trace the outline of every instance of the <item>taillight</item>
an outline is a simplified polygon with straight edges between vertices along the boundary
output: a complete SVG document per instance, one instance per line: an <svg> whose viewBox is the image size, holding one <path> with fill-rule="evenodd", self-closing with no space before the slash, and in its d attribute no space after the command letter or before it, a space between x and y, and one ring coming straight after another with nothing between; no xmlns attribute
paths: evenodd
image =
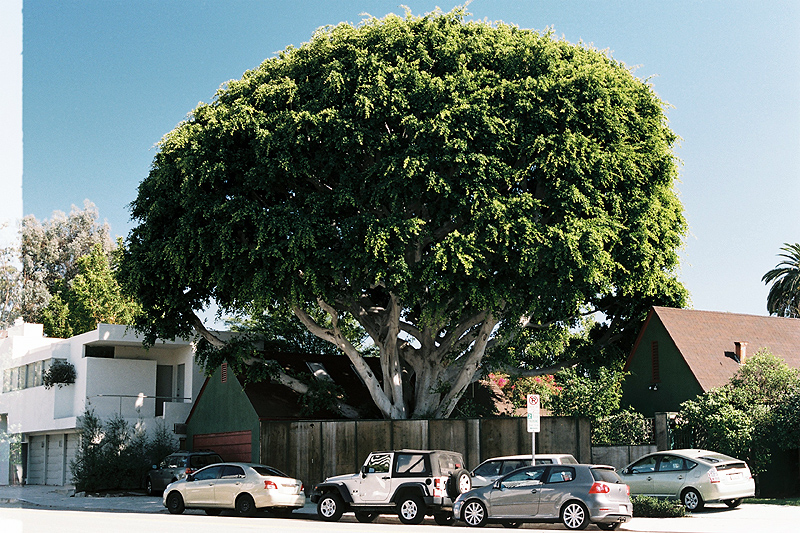
<svg viewBox="0 0 800 533"><path fill-rule="evenodd" d="M278 488L277 484L270 480L265 480L264 483L264 488L268 490L277 490Z"/></svg>
<svg viewBox="0 0 800 533"><path fill-rule="evenodd" d="M304 486L304 485L301 481L300 492L304 492L305 491Z"/></svg>
<svg viewBox="0 0 800 533"><path fill-rule="evenodd" d="M719 483L720 479L719 474L716 468L711 468L708 472L708 477L711 483Z"/></svg>
<svg viewBox="0 0 800 533"><path fill-rule="evenodd" d="M630 487L627 485L625 485L626 489L626 492L629 497L631 493L630 491Z"/></svg>
<svg viewBox="0 0 800 533"><path fill-rule="evenodd" d="M601 482L595 482L591 487L589 493L592 494L605 494L610 492L610 487L607 483Z"/></svg>
<svg viewBox="0 0 800 533"><path fill-rule="evenodd" d="M446 489L447 477L435 477L433 480L433 497L444 497L446 493Z"/></svg>

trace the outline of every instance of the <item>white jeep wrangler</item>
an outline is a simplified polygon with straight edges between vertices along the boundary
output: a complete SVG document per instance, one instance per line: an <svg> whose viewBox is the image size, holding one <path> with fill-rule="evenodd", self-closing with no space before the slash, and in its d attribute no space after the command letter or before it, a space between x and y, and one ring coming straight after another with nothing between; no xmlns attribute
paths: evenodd
<svg viewBox="0 0 800 533"><path fill-rule="evenodd" d="M331 477L315 486L311 495L312 502L317 503L318 514L326 521L337 521L346 511L354 511L358 522L372 522L380 514L396 513L403 524L419 524L425 516L432 514L437 524L448 525L453 524L452 505L457 496L471 489L471 478L460 453L441 450L398 450L385 452L372 452L367 458L360 473Z"/></svg>

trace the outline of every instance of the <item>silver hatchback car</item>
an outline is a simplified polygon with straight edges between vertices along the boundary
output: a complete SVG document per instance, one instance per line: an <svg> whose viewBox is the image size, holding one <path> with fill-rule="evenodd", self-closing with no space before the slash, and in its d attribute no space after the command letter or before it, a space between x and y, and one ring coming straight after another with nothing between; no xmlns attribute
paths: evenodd
<svg viewBox="0 0 800 533"><path fill-rule="evenodd" d="M488 523L500 523L507 527L516 527L523 523L544 522L555 523L560 522L569 529L584 529L590 522L605 530L612 530L631 519L633 510L629 495L629 489L610 466L576 464L564 465L557 464L530 466L519 469L496 480L493 484L461 494L454 503L453 511L455 519L463 521L469 526L480 527Z"/></svg>
<svg viewBox="0 0 800 533"><path fill-rule="evenodd" d="M755 484L750 470L745 462L726 455L711 451L698 449L682 449L654 453L645 456L624 468L620 473L622 480L629 485L634 495L647 495L656 497L680 499L688 511L700 511L706 503L723 501L730 508L739 507L743 498L755 496Z"/></svg>

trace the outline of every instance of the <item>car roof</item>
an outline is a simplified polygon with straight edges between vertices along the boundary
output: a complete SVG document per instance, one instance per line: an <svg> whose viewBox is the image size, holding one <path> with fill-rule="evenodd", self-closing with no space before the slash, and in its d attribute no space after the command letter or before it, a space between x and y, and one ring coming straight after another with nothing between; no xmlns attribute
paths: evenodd
<svg viewBox="0 0 800 533"><path fill-rule="evenodd" d="M532 456L530 453L526 455L516 455L495 457L484 460L483 462L498 460L531 460ZM536 453L536 458L550 459L568 457L572 457L571 454L540 454Z"/></svg>

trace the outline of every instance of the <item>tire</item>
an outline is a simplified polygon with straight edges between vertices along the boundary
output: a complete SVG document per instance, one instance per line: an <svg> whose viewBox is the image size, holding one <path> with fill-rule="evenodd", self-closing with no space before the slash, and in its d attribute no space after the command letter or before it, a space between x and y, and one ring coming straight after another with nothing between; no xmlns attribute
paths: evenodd
<svg viewBox="0 0 800 533"><path fill-rule="evenodd" d="M318 502L317 509L318 514L324 521L338 521L341 517L344 511L344 504L340 496L335 493L330 492L323 495Z"/></svg>
<svg viewBox="0 0 800 533"><path fill-rule="evenodd" d="M602 530L611 531L615 530L619 527L620 523L618 522L614 522L616 523L597 523L598 528Z"/></svg>
<svg viewBox="0 0 800 533"><path fill-rule="evenodd" d="M562 508L561 515L561 521L566 528L572 530L581 530L586 528L590 522L589 513L585 505L578 501L570 501Z"/></svg>
<svg viewBox="0 0 800 533"><path fill-rule="evenodd" d="M172 514L181 514L185 511L185 506L184 501L180 493L176 492L171 492L168 496L166 501L168 510Z"/></svg>
<svg viewBox="0 0 800 533"><path fill-rule="evenodd" d="M145 490L147 494L151 496L155 496L156 492L153 488L153 486L152 481L150 477L147 477L145 483Z"/></svg>
<svg viewBox="0 0 800 533"><path fill-rule="evenodd" d="M733 499L723 500L726 505L726 506L732 509L740 506L743 500L742 498L736 498L738 499Z"/></svg>
<svg viewBox="0 0 800 533"><path fill-rule="evenodd" d="M704 508L704 502L701 496L698 491L692 488L689 488L684 491L682 495L681 500L687 510L691 512L700 511Z"/></svg>
<svg viewBox="0 0 800 533"><path fill-rule="evenodd" d="M437 525L446 526L450 526L454 524L455 520L454 516L453 516L452 512L448 512L442 511L443 512L438 512L434 514L434 520Z"/></svg>
<svg viewBox="0 0 800 533"><path fill-rule="evenodd" d="M241 516L249 517L254 515L256 511L255 503L251 495L245 493L238 496L235 503L235 508L237 513Z"/></svg>
<svg viewBox="0 0 800 533"><path fill-rule="evenodd" d="M470 475L468 471L464 469L459 469L448 478L447 485L447 492L451 499L455 500L459 495L469 491L472 488Z"/></svg>
<svg viewBox="0 0 800 533"><path fill-rule="evenodd" d="M355 511L355 516L358 522L363 523L371 523L377 518L378 514L377 512L361 511Z"/></svg>
<svg viewBox="0 0 800 533"><path fill-rule="evenodd" d="M471 500L466 503L462 509L461 519L470 527L483 527L487 521L487 513L485 505L478 500Z"/></svg>
<svg viewBox="0 0 800 533"><path fill-rule="evenodd" d="M407 495L399 499L397 507L398 513L398 517L403 524L417 525L423 521L426 513L424 502L420 496L415 494Z"/></svg>
<svg viewBox="0 0 800 533"><path fill-rule="evenodd" d="M211 516L218 516L221 514L222 510L217 508L205 508L204 511L206 515Z"/></svg>
<svg viewBox="0 0 800 533"><path fill-rule="evenodd" d="M519 528L522 524L522 522L506 521L502 523L503 527L508 528Z"/></svg>

